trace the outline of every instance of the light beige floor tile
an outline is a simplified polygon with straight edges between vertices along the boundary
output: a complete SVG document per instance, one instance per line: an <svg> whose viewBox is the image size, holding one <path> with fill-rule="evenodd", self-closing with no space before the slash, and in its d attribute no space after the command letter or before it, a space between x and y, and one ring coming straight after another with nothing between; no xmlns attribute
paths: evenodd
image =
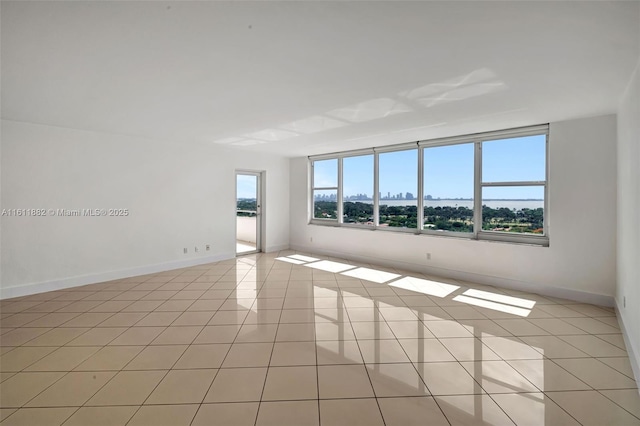
<svg viewBox="0 0 640 426"><path fill-rule="evenodd" d="M279 310L266 310L259 308L257 312L255 311L250 311L246 317L243 325L252 324L278 324L280 319L281 311Z"/></svg>
<svg viewBox="0 0 640 426"><path fill-rule="evenodd" d="M0 356L0 372L18 372L41 359L57 349L56 347L18 347L13 350Z"/></svg>
<svg viewBox="0 0 640 426"><path fill-rule="evenodd" d="M172 368L188 347L187 345L160 345L158 346L147 346L130 362L122 370L168 370Z"/></svg>
<svg viewBox="0 0 640 426"><path fill-rule="evenodd" d="M195 370L171 370L148 398L145 404L172 404L201 403L210 386L213 381L217 371L216 369L199 369Z"/></svg>
<svg viewBox="0 0 640 426"><path fill-rule="evenodd" d="M446 320L441 321L426 321L424 322L428 329L438 338L470 337L474 336L464 327L459 323L454 321Z"/></svg>
<svg viewBox="0 0 640 426"><path fill-rule="evenodd" d="M320 400L320 417L322 426L383 426L384 424L378 405L375 399L341 399L337 400Z"/></svg>
<svg viewBox="0 0 640 426"><path fill-rule="evenodd" d="M70 371L94 354L101 348L99 347L61 347L37 362L26 368L25 371Z"/></svg>
<svg viewBox="0 0 640 426"><path fill-rule="evenodd" d="M561 339L593 357L626 357L628 352L592 335L580 335L578 336L560 336Z"/></svg>
<svg viewBox="0 0 640 426"><path fill-rule="evenodd" d="M82 407L71 416L64 424L66 426L125 426L138 409L138 406L116 406L112 407Z"/></svg>
<svg viewBox="0 0 640 426"><path fill-rule="evenodd" d="M42 312L40 313L31 312L29 313L18 313L2 319L0 322L2 328L9 328L21 327L34 321L48 314Z"/></svg>
<svg viewBox="0 0 640 426"><path fill-rule="evenodd" d="M128 327L132 326L143 318L148 314L146 313L132 313L129 312L125 313L118 313L112 314L109 318L97 325L97 327Z"/></svg>
<svg viewBox="0 0 640 426"><path fill-rule="evenodd" d="M395 336L389 326L383 321L371 321L367 322L354 322L351 324L357 340L382 339L395 339Z"/></svg>
<svg viewBox="0 0 640 426"><path fill-rule="evenodd" d="M315 311L312 309L287 309L282 311L282 314L280 319L280 323L315 323Z"/></svg>
<svg viewBox="0 0 640 426"><path fill-rule="evenodd" d="M212 344L208 345L190 345L178 361L173 368L176 369L180 369L219 368L221 365L231 346L230 344Z"/></svg>
<svg viewBox="0 0 640 426"><path fill-rule="evenodd" d="M321 399L334 398L346 398L373 397L374 393L364 365L332 365L330 366L318 366L318 376L319 396Z"/></svg>
<svg viewBox="0 0 640 426"><path fill-rule="evenodd" d="M90 312L119 312L134 302L130 301L121 301L109 300L97 306L90 310Z"/></svg>
<svg viewBox="0 0 640 426"><path fill-rule="evenodd" d="M317 399L318 395L317 373L315 366L294 366L290 367L269 367L267 377L262 398L263 401Z"/></svg>
<svg viewBox="0 0 640 426"><path fill-rule="evenodd" d="M588 333L593 334L615 334L620 333L620 329L617 327L613 327L598 320L591 318L566 318L565 321L570 324L575 326Z"/></svg>
<svg viewBox="0 0 640 426"><path fill-rule="evenodd" d="M321 323L316 322L315 326L316 336L316 341L335 340L355 340L355 335L351 325L349 322Z"/></svg>
<svg viewBox="0 0 640 426"><path fill-rule="evenodd" d="M267 368L232 368L219 370L204 400L205 403L216 402L231 402L254 401L260 401L267 373Z"/></svg>
<svg viewBox="0 0 640 426"><path fill-rule="evenodd" d="M481 339L475 338L445 338L438 341L458 360L461 361L489 360L498 360L501 358L490 349L483 343Z"/></svg>
<svg viewBox="0 0 640 426"><path fill-rule="evenodd" d="M202 404L199 409L195 417L191 426L209 426L218 424L228 426L254 426L256 419L259 403L255 402L251 403L228 403Z"/></svg>
<svg viewBox="0 0 640 426"><path fill-rule="evenodd" d="M317 400L311 401L289 401L261 402L257 418L256 426L315 426L319 425L319 410Z"/></svg>
<svg viewBox="0 0 640 426"><path fill-rule="evenodd" d="M549 333L556 336L561 335L569 335L586 334L586 332L570 324L563 319L553 318L537 318L533 319L529 319L528 321L533 324L543 329Z"/></svg>
<svg viewBox="0 0 640 426"><path fill-rule="evenodd" d="M481 340L494 352L504 360L525 359L542 359L543 355L538 351L515 337L510 338L506 337L489 337Z"/></svg>
<svg viewBox="0 0 640 426"><path fill-rule="evenodd" d="M245 342L249 343L254 342L254 343L261 342L273 342L275 339L278 326L277 324L244 324L241 328L234 342L239 343Z"/></svg>
<svg viewBox="0 0 640 426"><path fill-rule="evenodd" d="M131 327L109 343L109 345L124 345L128 346L141 345L149 345L156 337L161 334L166 327Z"/></svg>
<svg viewBox="0 0 640 426"><path fill-rule="evenodd" d="M98 313L89 312L81 314L60 326L63 327L95 327L109 318L115 314L111 313Z"/></svg>
<svg viewBox="0 0 640 426"><path fill-rule="evenodd" d="M433 339L399 339L399 342L411 361L414 362L436 362L455 361L454 357L439 340Z"/></svg>
<svg viewBox="0 0 640 426"><path fill-rule="evenodd" d="M136 323L136 327L141 327L154 326L152 327L168 326L177 319L180 313L176 312L151 312L146 316Z"/></svg>
<svg viewBox="0 0 640 426"><path fill-rule="evenodd" d="M623 389L636 388L636 382L633 380L594 358L583 358L579 359L558 359L553 361L569 372L595 389Z"/></svg>
<svg viewBox="0 0 640 426"><path fill-rule="evenodd" d="M24 344L44 334L53 329L49 328L17 328L5 333L0 336L0 345L4 347L13 346L19 346ZM42 344L38 346L47 346ZM55 344L51 346L58 346Z"/></svg>
<svg viewBox="0 0 640 426"><path fill-rule="evenodd" d="M277 332L276 341L280 342L289 341L315 341L315 325L311 323L301 323L299 324L279 324Z"/></svg>
<svg viewBox="0 0 640 426"><path fill-rule="evenodd" d="M147 398L162 379L167 372L162 370L156 370L154 371L123 371L116 374L114 378L90 399L87 405L99 406L122 405L141 405Z"/></svg>
<svg viewBox="0 0 640 426"><path fill-rule="evenodd" d="M234 311L219 311L214 314L208 325L223 325L242 324L244 321L249 311L233 310Z"/></svg>
<svg viewBox="0 0 640 426"><path fill-rule="evenodd" d="M11 407L21 407L38 394L62 377L65 373L57 372L37 372L33 373L19 373L3 381L2 386L2 392L0 392L0 407L4 408Z"/></svg>
<svg viewBox="0 0 640 426"><path fill-rule="evenodd" d="M169 300L164 302L155 309L156 312L164 312L173 311L182 312L186 310L190 310L190 309L195 303L190 300ZM207 308L203 310L208 310ZM211 310L218 309L216 308Z"/></svg>
<svg viewBox="0 0 640 426"><path fill-rule="evenodd" d="M191 344L202 330L205 326L183 326L177 327L171 326L168 327L154 339L151 345L173 345L171 344L186 345Z"/></svg>
<svg viewBox="0 0 640 426"><path fill-rule="evenodd" d="M603 390L599 392L612 401L632 414L640 419L640 395L637 389L625 389L621 390Z"/></svg>
<svg viewBox="0 0 640 426"><path fill-rule="evenodd" d="M511 333L501 327L492 320L487 319L485 320L472 319L470 320L465 320L461 323L474 337L482 339L488 337L511 336Z"/></svg>
<svg viewBox="0 0 640 426"><path fill-rule="evenodd" d="M35 320L30 322L27 326L30 327L57 327L76 317L81 314L77 313L73 313L69 312L65 313L61 313L53 312L55 313L50 313Z"/></svg>
<svg viewBox="0 0 640 426"><path fill-rule="evenodd" d="M125 307L121 312L152 312L164 302L160 300L139 300Z"/></svg>
<svg viewBox="0 0 640 426"><path fill-rule="evenodd" d="M535 386L513 368L506 361L476 361L474 362L461 362L461 364L467 371L482 387L487 393L504 393L527 392L537 392L538 390Z"/></svg>
<svg viewBox="0 0 640 426"><path fill-rule="evenodd" d="M26 406L34 407L73 406L81 406L88 400L113 377L115 373L111 372L70 372L29 402Z"/></svg>
<svg viewBox="0 0 640 426"><path fill-rule="evenodd" d="M273 346L273 343L238 343L232 345L223 364L223 368L242 367L265 367L269 365L271 355Z"/></svg>
<svg viewBox="0 0 640 426"><path fill-rule="evenodd" d="M598 360L604 363L630 378L634 379L634 374L628 357L617 357L613 358L603 357L598 358Z"/></svg>
<svg viewBox="0 0 640 426"><path fill-rule="evenodd" d="M640 419L632 415L627 411L597 392L593 391L569 391L565 392L550 392L546 395L560 406L584 426L621 425L640 425Z"/></svg>
<svg viewBox="0 0 640 426"><path fill-rule="evenodd" d="M481 387L465 369L457 362L441 362L436 363L416 363L415 367L430 391L434 395L480 394L484 393Z"/></svg>
<svg viewBox="0 0 640 426"><path fill-rule="evenodd" d="M366 363L395 363L410 362L409 358L398 341L394 340L362 340L358 342L363 358Z"/></svg>
<svg viewBox="0 0 640 426"><path fill-rule="evenodd" d="M580 380L552 361L546 360L516 360L508 361L509 364L538 388L543 391L580 390L591 390L590 386Z"/></svg>
<svg viewBox="0 0 640 426"><path fill-rule="evenodd" d="M69 342L66 346L103 346L108 344L128 329L123 327L119 327L117 328L94 328L90 330Z"/></svg>
<svg viewBox="0 0 640 426"><path fill-rule="evenodd" d="M270 363L270 366L275 366L316 365L316 344L313 342L277 342L274 345Z"/></svg>
<svg viewBox="0 0 640 426"><path fill-rule="evenodd" d="M555 336L526 336L519 338L525 343L529 345L547 358L572 358L589 357L589 355L566 342Z"/></svg>
<svg viewBox="0 0 640 426"><path fill-rule="evenodd" d="M139 409L127 425L128 426L190 426L198 408L198 404L192 404L186 405L160 405L144 406Z"/></svg>
<svg viewBox="0 0 640 426"><path fill-rule="evenodd" d="M170 325L175 326L194 326L199 325L203 326L207 324L211 319L214 313L213 311L200 311L196 312L184 312Z"/></svg>
<svg viewBox="0 0 640 426"><path fill-rule="evenodd" d="M376 397L415 396L431 395L421 378L412 364L408 363L406 364L367 364L366 368L374 390Z"/></svg>
<svg viewBox="0 0 640 426"><path fill-rule="evenodd" d="M435 398L439 406L443 411L452 426L467 425L471 426L484 425L498 425L503 426L515 424L504 413L498 405L493 401L489 395L455 395L451 396L439 396Z"/></svg>
<svg viewBox="0 0 640 426"><path fill-rule="evenodd" d="M24 408L16 411L7 419L2 422L2 426L55 426L60 425L77 409L70 407L58 408Z"/></svg>
<svg viewBox="0 0 640 426"><path fill-rule="evenodd" d="M431 426L448 426L449 424L442 412L432 397L411 397L409 398L379 398L378 401L384 420L386 426L423 426L427 424Z"/></svg>
<svg viewBox="0 0 640 426"><path fill-rule="evenodd" d="M211 343L233 343L241 326L239 325L221 325L217 326L205 326L193 342L194 344Z"/></svg>
<svg viewBox="0 0 640 426"><path fill-rule="evenodd" d="M595 336L612 344L616 346L621 349L626 350L626 345L622 334L597 334L599 335L595 335Z"/></svg>
<svg viewBox="0 0 640 426"><path fill-rule="evenodd" d="M55 328L23 344L26 346L62 346L91 329L87 328Z"/></svg>
<svg viewBox="0 0 640 426"><path fill-rule="evenodd" d="M494 400L518 426L537 426L541 425L568 426L579 426L580 424L566 412L542 393L521 393L517 394L501 394L491 395Z"/></svg>
<svg viewBox="0 0 640 426"><path fill-rule="evenodd" d="M133 358L145 348L142 346L107 346L102 348L75 368L76 371L95 371L112 370L117 371L123 369Z"/></svg>
<svg viewBox="0 0 640 426"><path fill-rule="evenodd" d="M357 341L319 341L315 343L316 347L317 364L320 365L345 364L361 364L364 362Z"/></svg>
<svg viewBox="0 0 640 426"><path fill-rule="evenodd" d="M17 409L11 408L0 408L0 422L1 422L16 411L17 411Z"/></svg>
<svg viewBox="0 0 640 426"><path fill-rule="evenodd" d="M398 339L405 338L421 339L428 338L436 338L423 323L419 321L415 320L416 321L387 321L387 324L391 329L393 333Z"/></svg>

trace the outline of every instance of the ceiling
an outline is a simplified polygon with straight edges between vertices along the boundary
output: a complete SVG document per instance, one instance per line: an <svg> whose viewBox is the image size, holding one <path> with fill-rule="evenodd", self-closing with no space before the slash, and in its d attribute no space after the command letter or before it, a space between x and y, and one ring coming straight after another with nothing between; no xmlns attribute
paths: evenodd
<svg viewBox="0 0 640 426"><path fill-rule="evenodd" d="M290 156L309 155L492 130L615 112L619 99L632 74L640 52L640 2L156 2L1 2L1 84L2 118L79 129L144 137L187 144L218 144L239 149Z"/></svg>

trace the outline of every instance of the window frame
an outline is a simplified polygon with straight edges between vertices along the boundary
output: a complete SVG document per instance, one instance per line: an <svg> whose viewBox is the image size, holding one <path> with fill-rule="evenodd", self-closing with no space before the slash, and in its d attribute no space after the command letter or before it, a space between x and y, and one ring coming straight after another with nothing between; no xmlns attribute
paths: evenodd
<svg viewBox="0 0 640 426"><path fill-rule="evenodd" d="M409 233L421 235L514 243L549 246L549 142L549 124L548 124L429 140L350 151L312 156L308 156L309 166L309 178L308 193L309 207L308 224L377 231ZM424 227L424 157L425 149L435 147L456 145L474 143L474 169L473 232L437 231ZM417 148L417 228L407 228L380 226L379 219L380 196L379 155L384 153L404 151ZM482 229L482 189L486 187L507 187L509 186L542 186L544 191L543 212L543 235L497 231L487 231ZM516 181L482 182L482 143L505 139L541 135L545 136L545 181ZM344 201L343 186L343 158L373 155L373 192L372 196L374 225L344 223L343 206ZM337 195L337 219L314 218L315 194L317 190L335 190ZM319 161L337 159L337 187L314 187L314 162Z"/></svg>

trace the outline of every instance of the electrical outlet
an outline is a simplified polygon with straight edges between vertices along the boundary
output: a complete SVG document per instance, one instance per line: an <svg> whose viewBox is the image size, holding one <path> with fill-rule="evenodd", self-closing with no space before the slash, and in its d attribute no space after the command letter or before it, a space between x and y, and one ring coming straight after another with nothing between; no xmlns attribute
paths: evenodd
<svg viewBox="0 0 640 426"><path fill-rule="evenodd" d="M197 252L199 251L197 246L195 247L194 248L194 252L198 253Z"/></svg>
<svg viewBox="0 0 640 426"><path fill-rule="evenodd" d="M188 249L186 248L184 248L183 251L184 254L187 254L188 253Z"/></svg>
<svg viewBox="0 0 640 426"><path fill-rule="evenodd" d="M429 252L427 252L426 255L427 260L431 260L431 253Z"/></svg>
<svg viewBox="0 0 640 426"><path fill-rule="evenodd" d="M207 251L210 251L210 246L208 243L205 247L206 252Z"/></svg>

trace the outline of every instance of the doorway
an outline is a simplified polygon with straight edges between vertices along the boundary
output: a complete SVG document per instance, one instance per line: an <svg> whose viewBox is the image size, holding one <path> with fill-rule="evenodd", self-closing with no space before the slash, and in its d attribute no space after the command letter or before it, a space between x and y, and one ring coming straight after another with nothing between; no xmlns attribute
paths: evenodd
<svg viewBox="0 0 640 426"><path fill-rule="evenodd" d="M241 255L260 252L262 249L261 245L262 235L262 189L261 185L262 179L262 172L236 171L236 254Z"/></svg>

